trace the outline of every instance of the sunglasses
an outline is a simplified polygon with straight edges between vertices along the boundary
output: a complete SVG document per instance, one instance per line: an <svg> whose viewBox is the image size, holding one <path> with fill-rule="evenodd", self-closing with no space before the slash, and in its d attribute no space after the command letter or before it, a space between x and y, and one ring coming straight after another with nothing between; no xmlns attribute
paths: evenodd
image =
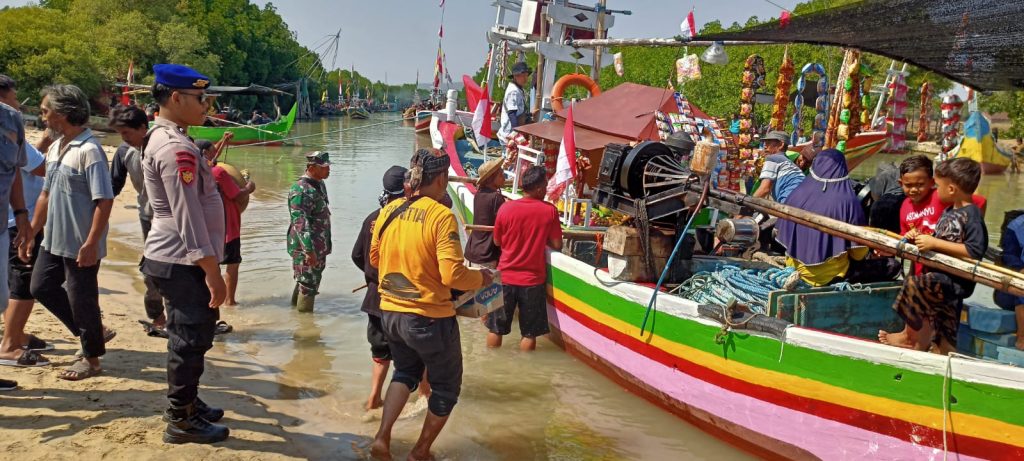
<svg viewBox="0 0 1024 461"><path fill-rule="evenodd" d="M214 96L206 93L202 93L196 94L197 93L178 92L181 94L196 97L198 102L201 104L209 104Z"/></svg>

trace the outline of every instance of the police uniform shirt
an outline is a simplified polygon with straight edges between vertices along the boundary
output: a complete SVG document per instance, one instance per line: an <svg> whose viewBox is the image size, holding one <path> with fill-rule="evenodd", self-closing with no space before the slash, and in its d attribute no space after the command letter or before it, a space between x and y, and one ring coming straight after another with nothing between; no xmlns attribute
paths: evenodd
<svg viewBox="0 0 1024 461"><path fill-rule="evenodd" d="M157 116L144 151L142 163L145 186L153 214L152 228L146 242L144 256L148 260L185 265L195 265L198 260L212 256L219 262L223 259L225 231L224 209L209 165L191 139L175 123Z"/></svg>

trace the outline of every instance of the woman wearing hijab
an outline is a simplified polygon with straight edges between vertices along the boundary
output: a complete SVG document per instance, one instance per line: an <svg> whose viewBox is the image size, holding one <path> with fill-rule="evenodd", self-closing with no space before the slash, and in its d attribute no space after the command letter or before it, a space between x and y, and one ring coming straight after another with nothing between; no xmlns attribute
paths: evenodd
<svg viewBox="0 0 1024 461"><path fill-rule="evenodd" d="M900 266L893 258L866 260L869 252L868 247L856 246L850 241L786 220L779 219L777 240L786 248L788 265L796 267L803 280L812 286L822 286L845 279L857 283L894 279L899 272ZM853 188L845 158L838 150L830 149L821 152L814 159L807 177L788 197L784 204L853 225L862 226L868 224L863 209Z"/></svg>

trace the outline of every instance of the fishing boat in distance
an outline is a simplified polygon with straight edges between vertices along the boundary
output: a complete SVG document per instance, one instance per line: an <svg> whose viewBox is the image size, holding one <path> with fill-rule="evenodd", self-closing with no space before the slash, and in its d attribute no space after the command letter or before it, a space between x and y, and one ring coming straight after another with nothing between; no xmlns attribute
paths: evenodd
<svg viewBox="0 0 1024 461"><path fill-rule="evenodd" d="M369 119L370 115L369 111L364 107L360 105L350 106L345 109L348 117L352 119L362 120Z"/></svg>
<svg viewBox="0 0 1024 461"><path fill-rule="evenodd" d="M230 142L231 145L263 144L279 144L289 135L295 122L297 107L294 103L288 113L282 115L278 103L278 96L290 96L290 94L273 88L253 84L246 87L220 86L210 87L208 92L219 95L218 99L228 96L249 95L272 97L276 115L275 120L262 124L250 125L237 121L228 120L234 115L237 120L237 111L233 111L227 106L214 115L208 117L208 125L189 127L188 132L189 136L197 140L219 141L227 131L234 135Z"/></svg>
<svg viewBox="0 0 1024 461"><path fill-rule="evenodd" d="M669 90L634 89L640 97L617 95L614 88L573 106L576 155L590 163L560 202L564 229L574 231L560 252L548 253L547 306L553 342L624 388L720 438L766 459L1024 459L1024 420L1017 408L1024 399L1024 368L1012 366L1013 348L1000 348L999 362L970 354L945 356L879 344L876 332L903 326L891 307L900 283L811 287L776 280L756 285L749 274L786 274L752 258L719 255L719 242L736 246L740 256L758 243L758 225L731 218L766 213L890 253L908 251L900 240L865 229L823 221L822 217L711 185L710 163L682 164L657 138L661 122L699 128L699 140L728 147L727 128ZM776 23L694 40L668 39L572 40L581 52L600 46L709 46L715 41L834 44L902 59L983 91L1022 87L1009 47L1024 40L1024 31L1002 27L1007 3L990 0L971 1L971 23L962 22L967 6L959 6L935 16L934 2L865 0L846 7L793 17L786 29ZM519 25L496 24L488 38L507 42L539 53L546 67L537 86L543 102L567 38L563 28L542 40L523 17L569 18L580 27L597 27L599 12L571 4L508 0L497 3L499 22L508 10L519 14ZM568 121L567 113L554 111L552 120L518 128L526 140L504 158L510 198L520 198L517 175L526 164L554 164ZM914 252L921 263L1013 292L1024 293L1024 279L979 262ZM443 119L435 124L454 177L468 177L493 155L456 138L457 124ZM973 40L922 43L877 18L927 17L928 29ZM472 224L476 188L470 181L452 180L448 191L460 222ZM867 132L843 140L851 167L885 145L884 134ZM999 309L968 308L968 325L999 313ZM984 59L1000 61L998 66L958 66ZM458 119L453 96L444 117ZM676 281L666 290L658 275ZM731 183L728 170L717 183ZM593 55L564 61L591 61ZM984 40L998 31L998 40Z"/></svg>

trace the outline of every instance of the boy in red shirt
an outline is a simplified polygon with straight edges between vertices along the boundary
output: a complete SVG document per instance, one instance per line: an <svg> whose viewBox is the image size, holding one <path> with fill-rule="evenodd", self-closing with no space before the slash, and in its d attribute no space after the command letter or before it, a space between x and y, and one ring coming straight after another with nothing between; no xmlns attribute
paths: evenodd
<svg viewBox="0 0 1024 461"><path fill-rule="evenodd" d="M905 322L905 329L897 334L879 330L879 341L884 344L925 351L934 343L939 353L946 354L955 350L960 317L964 299L972 295L976 282L926 268L921 274L907 277L893 307ZM981 178L981 168L977 162L964 158L956 158L939 164L935 172L935 181L939 186L932 194L938 195L945 207L931 235L913 229L906 235L906 239L913 241L920 251L931 251L961 258L981 259L988 246L988 233L979 207L973 203L972 196Z"/></svg>
<svg viewBox="0 0 1024 461"><path fill-rule="evenodd" d="M225 220L225 246L224 259L219 263L226 266L225 280L227 291L227 295L224 304L228 306L234 306L238 304L236 298L239 266L242 261L240 249L240 219L241 211L238 205L249 196L255 189L255 185L252 181L248 181L244 188L239 187L225 169L217 165L217 159L226 144L234 135L228 131L216 145L202 139L196 143L205 157L213 164L212 172L217 184L224 206Z"/></svg>
<svg viewBox="0 0 1024 461"><path fill-rule="evenodd" d="M536 348L536 337L549 333L546 296L546 280L547 274L546 247L559 251L562 247L562 234L558 211L552 204L544 201L547 183L545 167L541 166L532 166L525 171L522 178L523 198L505 203L498 211L493 233L494 241L501 249L498 267L502 280L504 307L490 313L485 322L489 331L487 342L488 347L496 348L501 346L503 336L511 333L511 325L515 310L519 308L519 325L521 333L520 350L531 351Z"/></svg>
<svg viewBox="0 0 1024 461"><path fill-rule="evenodd" d="M899 166L900 172L900 182L906 197L900 209L900 235L906 235L913 230L916 234L927 235L934 234L937 223L943 212L949 205L942 202L940 196L936 191L933 176L933 163L929 158L923 155L916 155L904 159ZM971 202L980 209L983 217L985 212L986 200L983 196L976 194L971 194ZM923 269L922 265L915 263L913 274L920 275Z"/></svg>

